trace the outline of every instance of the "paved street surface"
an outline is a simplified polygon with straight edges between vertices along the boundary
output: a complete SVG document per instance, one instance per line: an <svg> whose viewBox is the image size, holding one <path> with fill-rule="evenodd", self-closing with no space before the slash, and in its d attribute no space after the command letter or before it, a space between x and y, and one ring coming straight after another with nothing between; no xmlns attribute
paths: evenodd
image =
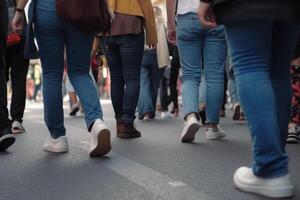
<svg viewBox="0 0 300 200"><path fill-rule="evenodd" d="M180 134L183 122L181 119L171 119L157 120L150 122L137 122L138 129L142 131L142 139L124 140L115 137L115 124L111 105L106 101L103 107L106 121L112 131L112 151L107 159L89 159L88 154L88 134L82 117L70 118L66 112L65 124L67 129L67 134L69 138L70 150L69 154L53 154L42 151L42 146L49 133L43 121L42 105L29 103L25 116L24 126L28 130L25 134L17 136L17 140L14 146L6 153L0 154L0 200L259 200L268 199L255 195L242 193L233 188L232 177L237 167L244 165L249 166L251 162L251 144L246 124L233 122L230 117L222 118L222 126L227 134L226 140L218 141L207 141L204 136L204 127L199 132L194 144L180 144ZM291 162L290 166L292 177L296 185L296 199L300 199L300 145L289 145L288 150Z"/></svg>

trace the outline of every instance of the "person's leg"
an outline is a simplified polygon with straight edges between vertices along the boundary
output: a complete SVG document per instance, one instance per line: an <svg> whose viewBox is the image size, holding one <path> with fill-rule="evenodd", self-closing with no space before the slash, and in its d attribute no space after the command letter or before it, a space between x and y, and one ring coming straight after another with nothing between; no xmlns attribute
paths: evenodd
<svg viewBox="0 0 300 200"><path fill-rule="evenodd" d="M291 144L295 144L299 143L300 138L299 137L299 130L298 126L300 123L300 93L297 91L300 91L300 69L299 65L298 65L293 62L291 67L290 70L291 76L292 96L292 106L288 128L288 135L286 141L287 143Z"/></svg>
<svg viewBox="0 0 300 200"><path fill-rule="evenodd" d="M44 110L44 114L45 122L51 134L52 138L56 139L65 136L64 117L62 97L62 80L64 68L64 56L65 38L65 34L62 30L60 26L60 19L56 16L56 12L52 11L47 11L39 9L36 9L35 18L35 26L37 39L41 60L43 72L43 90Z"/></svg>
<svg viewBox="0 0 300 200"><path fill-rule="evenodd" d="M20 47L15 46L10 55L14 57L11 61L11 70L10 74L11 74L12 88L12 92L11 111L10 109L11 116L13 121L17 121L21 123L23 118L25 108L26 98L26 84L27 74L29 66L29 60L24 58L23 47L22 43Z"/></svg>
<svg viewBox="0 0 300 200"><path fill-rule="evenodd" d="M249 21L245 23L234 23L226 24L226 28L227 38L230 46L231 56L235 73L236 80L239 97L248 121L253 143L253 163L252 168L255 175L261 177L274 177L284 175L288 173L288 158L282 146L282 135L280 125L276 116L289 112L290 102L284 102L289 105L278 105L284 107L288 110L278 114L277 108L277 97L276 93L281 92L289 97L289 80L282 80L281 84L288 81L287 86L280 86L281 90L274 92L273 83L271 78L272 50L272 42L274 22L265 20L267 21ZM282 31L284 37L278 38L278 44L282 42L290 44L294 37L286 37L291 30ZM284 79L288 79L285 70L288 70L288 66L283 66L279 73L284 73ZM282 51L290 52L290 49L282 49ZM291 46L285 46L291 49ZM280 55L286 58L286 55Z"/></svg>
<svg viewBox="0 0 300 200"><path fill-rule="evenodd" d="M66 38L67 67L69 79L75 90L79 98L84 110L85 115L85 119L87 127L90 130L92 126L96 119L102 119L103 115L99 99L95 85L95 83L90 74L90 62L93 39L93 35L86 35L79 32L74 28L68 24L65 24L67 33Z"/></svg>
<svg viewBox="0 0 300 200"><path fill-rule="evenodd" d="M207 116L207 123L209 127L216 128L216 125L219 124L219 114L223 103L224 93L224 79L225 67L227 52L227 47L226 43L224 29L222 25L218 27L207 31L205 36L204 45L204 57L205 75L207 88L206 92Z"/></svg>
<svg viewBox="0 0 300 200"><path fill-rule="evenodd" d="M280 133L282 151L285 152L285 148L286 140L287 136L286 131L288 129L288 125L290 117L291 103L291 91L290 72L289 70L290 66L290 62L294 53L294 49L296 48L297 41L299 37L300 29L300 23L296 24L286 23L281 23L277 22L274 26L273 31L272 49L271 72L270 71L272 84L275 95L276 103L277 121Z"/></svg>
<svg viewBox="0 0 300 200"><path fill-rule="evenodd" d="M6 70L5 63L6 45L8 25L7 6L7 1L3 0L0 0L0 14L1 12L0 19L0 132L4 129L10 129L11 123L8 117L7 100L7 91L6 76L5 72Z"/></svg>
<svg viewBox="0 0 300 200"><path fill-rule="evenodd" d="M178 48L180 56L180 62L182 69L182 96L183 104L184 118L186 121L185 125L181 134L181 142L190 142L194 141L195 135L200 128L199 121L198 111L199 99L199 86L201 79L201 74L202 52L203 45L202 34L204 33L204 29L202 29L196 14L189 14L185 15L178 15L177 34Z"/></svg>
<svg viewBox="0 0 300 200"><path fill-rule="evenodd" d="M120 121L122 117L123 107L124 85L123 71L122 67L122 63L119 46L118 43L117 43L121 36L114 36L110 39L111 38L102 38L101 48L102 48L107 60L110 72L111 84L111 96L112 104L114 109L116 121Z"/></svg>
<svg viewBox="0 0 300 200"><path fill-rule="evenodd" d="M9 118L8 120L7 99L6 89L5 66L5 53L6 49L7 29L8 24L7 7L7 1L3 0L0 0L0 54L0 152L2 151L6 151L8 147L9 147L15 142L15 138L14 137L11 133L11 126Z"/></svg>
<svg viewBox="0 0 300 200"><path fill-rule="evenodd" d="M206 106L206 84L205 75L205 71L202 67L201 72L201 81L199 89L199 106L201 106L202 105ZM200 109L201 111L201 108L199 107Z"/></svg>
<svg viewBox="0 0 300 200"><path fill-rule="evenodd" d="M142 66L141 66L140 85L141 91L140 89L139 100L138 105L139 119L143 119L146 113L147 114L153 113L154 109L152 101L152 97L150 73L150 69L151 67L147 61L152 58L150 54L149 56L149 52L144 52Z"/></svg>
<svg viewBox="0 0 300 200"><path fill-rule="evenodd" d="M155 52L155 56L154 54L153 58L150 71L150 78L152 98L153 110L152 116L150 117L154 118L155 116L156 106L157 102L158 94L160 83L160 81L163 75L165 68L158 68L157 58L156 54L156 50Z"/></svg>
<svg viewBox="0 0 300 200"><path fill-rule="evenodd" d="M231 103L234 105L239 103L237 92L236 84L235 80L234 73L233 69L231 69L228 74L228 88L231 100Z"/></svg>
<svg viewBox="0 0 300 200"><path fill-rule="evenodd" d="M220 117L225 117L226 115L226 106L225 108L227 101L227 95L226 91L227 93L228 79L226 71L224 74L224 85L223 92L224 90L223 95L224 93L223 97L223 101L220 113L219 114Z"/></svg>
<svg viewBox="0 0 300 200"><path fill-rule="evenodd" d="M167 84L168 86L167 79L163 74L160 82L160 98L161 108L162 112L167 112L168 110L168 103L167 99L168 95L168 89Z"/></svg>
<svg viewBox="0 0 300 200"><path fill-rule="evenodd" d="M111 149L111 143L110 139L111 135L109 130L103 121L103 115L101 107L99 98L96 87L95 82L90 72L90 67L92 46L94 38L92 34L91 35L85 34L79 32L71 25L67 23L62 23L65 29L66 35L66 49L67 59L68 75L71 82L75 90L79 97L82 106L84 111L87 128L90 133L90 149L89 153L90 157L100 157L106 155Z"/></svg>
<svg viewBox="0 0 300 200"><path fill-rule="evenodd" d="M167 103L173 103L172 115L173 113L175 117L176 116L178 115L178 93L177 84L179 73L179 66L175 66L172 63L171 67L171 70L169 86L170 90L169 102Z"/></svg>
<svg viewBox="0 0 300 200"><path fill-rule="evenodd" d="M180 62L182 69L182 94L184 117L186 118L189 114L193 113L197 115L198 111L199 97L199 86L201 78L201 68L202 42L200 25L197 21L197 16L189 14L189 15L178 16L177 32L178 42L178 48L180 56Z"/></svg>
<svg viewBox="0 0 300 200"><path fill-rule="evenodd" d="M123 103L122 122L130 124L134 122L135 118L135 112L137 105L139 96L140 88L140 72L143 55L144 43L144 34L143 33L136 35L124 35L120 41L120 49L122 64L124 81L125 83L125 89L123 99Z"/></svg>

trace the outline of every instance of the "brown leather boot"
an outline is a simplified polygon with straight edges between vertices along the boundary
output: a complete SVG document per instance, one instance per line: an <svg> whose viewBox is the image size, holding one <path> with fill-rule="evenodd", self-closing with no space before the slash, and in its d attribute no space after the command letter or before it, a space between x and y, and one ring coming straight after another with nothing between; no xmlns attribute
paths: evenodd
<svg viewBox="0 0 300 200"><path fill-rule="evenodd" d="M134 138L141 137L141 133L134 127L133 123L121 123L120 122L119 127L117 134L117 137L122 138Z"/></svg>
<svg viewBox="0 0 300 200"><path fill-rule="evenodd" d="M117 120L116 123L116 131L118 135L120 129L121 123L121 121Z"/></svg>

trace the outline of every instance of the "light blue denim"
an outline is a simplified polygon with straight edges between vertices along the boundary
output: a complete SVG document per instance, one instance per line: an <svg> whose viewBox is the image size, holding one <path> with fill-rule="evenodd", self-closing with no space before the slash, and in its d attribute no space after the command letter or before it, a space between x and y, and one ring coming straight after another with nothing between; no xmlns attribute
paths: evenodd
<svg viewBox="0 0 300 200"><path fill-rule="evenodd" d="M231 67L231 69L228 73L228 89L230 96L232 105L233 104L237 104L239 103L239 99L236 86L236 81L234 75L234 71Z"/></svg>
<svg viewBox="0 0 300 200"><path fill-rule="evenodd" d="M206 104L206 85L205 74L204 69L201 69L201 80L199 88L199 103L202 104Z"/></svg>
<svg viewBox="0 0 300 200"><path fill-rule="evenodd" d="M155 115L158 92L159 87L161 78L162 77L164 72L164 68L159 70L158 66L156 49L152 50L148 50L144 51L143 58L142 66L141 67L140 88L140 92L138 106L139 118L142 119L146 113L150 113L150 117L154 117Z"/></svg>
<svg viewBox="0 0 300 200"><path fill-rule="evenodd" d="M207 123L219 123L219 113L222 106L224 95L224 79L225 65L227 53L227 48L223 26L220 26L214 29L206 29L201 26L196 13L189 13L184 15L178 15L177 32L178 50L179 48L180 59L182 70L182 85L183 107L185 117L191 113L198 113L199 97L199 86L201 79L201 73L202 59L204 63L205 72L206 86Z"/></svg>
<svg viewBox="0 0 300 200"><path fill-rule="evenodd" d="M62 95L62 80L64 69L64 49L66 46L67 67L69 78L79 97L85 113L85 118L88 129L96 119L102 119L102 112L99 100L94 82L89 73L90 67L90 58L93 41L93 35L85 35L80 33L69 24L59 17L57 15L55 9L55 0L36 0L35 17L35 31L40 53L43 72L43 84L44 112L45 122L53 138L57 138L65 135L64 118Z"/></svg>
<svg viewBox="0 0 300 200"><path fill-rule="evenodd" d="M225 24L227 37L237 84L238 92L245 115L249 125L253 144L253 163L252 168L254 173L258 176L267 178L281 176L288 173L288 157L285 150L287 131L290 114L291 102L291 86L289 69L291 60L299 35L300 23L295 24L279 22L268 20L254 20L248 21L236 22Z"/></svg>

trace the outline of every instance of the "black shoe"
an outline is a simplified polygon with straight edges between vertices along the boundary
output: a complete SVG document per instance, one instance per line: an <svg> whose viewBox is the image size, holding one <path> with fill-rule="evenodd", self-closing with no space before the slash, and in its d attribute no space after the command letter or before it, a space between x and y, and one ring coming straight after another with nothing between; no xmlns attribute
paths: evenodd
<svg viewBox="0 0 300 200"><path fill-rule="evenodd" d="M297 132L297 128L292 128L292 127L288 129L288 134L286 143L287 142L289 144L298 144L300 139L299 137L299 133Z"/></svg>
<svg viewBox="0 0 300 200"><path fill-rule="evenodd" d="M74 106L69 114L71 116L76 116L77 112L80 110L80 106L77 104L78 105L74 105Z"/></svg>
<svg viewBox="0 0 300 200"><path fill-rule="evenodd" d="M0 152L6 151L13 143L14 145L15 139L15 138L10 128L7 128L1 131L0 132Z"/></svg>
<svg viewBox="0 0 300 200"><path fill-rule="evenodd" d="M199 115L202 123L204 126L206 122L206 110L201 110L203 111L199 111Z"/></svg>

